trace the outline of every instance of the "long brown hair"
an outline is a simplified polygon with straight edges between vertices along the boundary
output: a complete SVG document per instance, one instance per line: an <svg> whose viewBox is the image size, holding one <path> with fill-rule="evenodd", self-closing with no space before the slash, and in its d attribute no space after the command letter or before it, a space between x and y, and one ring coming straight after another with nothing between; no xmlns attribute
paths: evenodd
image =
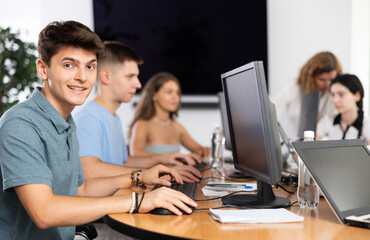
<svg viewBox="0 0 370 240"><path fill-rule="evenodd" d="M343 74L343 75L336 77L331 83L330 88L333 84L338 83L345 87L354 95L358 92L359 92L360 96L360 101L356 102L358 114L359 124L359 128L358 137L356 138L360 138L362 134L364 114L363 107L364 89L361 82L357 76L356 75L348 74Z"/></svg>
<svg viewBox="0 0 370 240"><path fill-rule="evenodd" d="M178 79L172 74L167 72L161 72L152 76L146 84L142 91L140 99L136 108L134 119L130 126L129 133L129 137L131 136L133 125L139 120L150 120L155 116L156 112L154 102L153 100L154 94L158 92L163 86L166 82L171 81L175 81L178 86L180 90L181 95L181 86ZM178 116L178 112L180 105L180 103L178 107L175 112L170 112L170 119L172 120Z"/></svg>
<svg viewBox="0 0 370 240"><path fill-rule="evenodd" d="M328 73L336 69L338 75L342 75L342 69L341 65L339 61L333 53L329 52L321 52L316 54L311 58L307 62L301 69L297 82L301 89L304 94L318 90L317 89L317 85L315 79L317 76L323 73Z"/></svg>

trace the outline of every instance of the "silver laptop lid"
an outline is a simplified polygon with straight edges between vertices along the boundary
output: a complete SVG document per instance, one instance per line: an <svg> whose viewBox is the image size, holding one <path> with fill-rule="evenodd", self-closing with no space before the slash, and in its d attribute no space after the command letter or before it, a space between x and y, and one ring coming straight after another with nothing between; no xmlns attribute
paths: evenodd
<svg viewBox="0 0 370 240"><path fill-rule="evenodd" d="M370 189L369 185L370 181L370 152L361 140L336 140L313 142L293 142L294 147L320 188L328 202L340 220L344 223L347 216L358 215L363 215L370 212Z"/></svg>

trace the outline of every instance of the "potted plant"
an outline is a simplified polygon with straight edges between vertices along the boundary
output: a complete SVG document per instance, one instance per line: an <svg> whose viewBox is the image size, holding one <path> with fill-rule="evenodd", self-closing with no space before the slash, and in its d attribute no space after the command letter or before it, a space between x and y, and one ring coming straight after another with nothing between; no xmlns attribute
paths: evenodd
<svg viewBox="0 0 370 240"><path fill-rule="evenodd" d="M35 54L36 52L36 48L35 44L22 41L19 37L19 32L15 33L12 33L10 28L4 28L0 27L0 116L8 109L19 102L19 94L28 95L33 91L35 83L39 81L36 71L36 62L37 58Z"/></svg>

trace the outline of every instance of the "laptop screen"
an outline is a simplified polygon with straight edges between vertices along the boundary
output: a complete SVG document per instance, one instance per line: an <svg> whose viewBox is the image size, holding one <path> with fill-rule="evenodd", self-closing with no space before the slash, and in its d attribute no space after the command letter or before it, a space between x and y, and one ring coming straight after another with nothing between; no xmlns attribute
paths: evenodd
<svg viewBox="0 0 370 240"><path fill-rule="evenodd" d="M310 160L310 166L329 196L333 199L339 211L343 212L352 209L367 207L370 205L370 173L370 159L369 155L363 146L351 146L347 147L338 147L314 149L302 149L303 158Z"/></svg>

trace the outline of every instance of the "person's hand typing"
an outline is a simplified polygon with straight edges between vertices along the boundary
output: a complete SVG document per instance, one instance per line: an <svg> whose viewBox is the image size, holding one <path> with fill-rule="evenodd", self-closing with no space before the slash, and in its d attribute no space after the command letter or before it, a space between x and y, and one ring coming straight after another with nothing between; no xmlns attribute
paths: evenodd
<svg viewBox="0 0 370 240"><path fill-rule="evenodd" d="M152 185L159 184L169 186L171 185L171 183L168 179L164 178L161 176L168 175L171 177L171 181L174 181L182 184L183 182L179 174L174 170L160 164L156 166L142 172L139 179L140 183L147 184L154 184Z"/></svg>
<svg viewBox="0 0 370 240"><path fill-rule="evenodd" d="M190 165L182 165L180 166L175 166L171 168L175 169L178 172L181 177L183 181L188 182L197 182L201 181L199 180L202 176L200 172L192 166Z"/></svg>
<svg viewBox="0 0 370 240"><path fill-rule="evenodd" d="M163 160L162 163L168 165L193 165L195 164L197 160L192 157L192 155L187 155L179 153L172 153L170 154L166 154L161 156Z"/></svg>

